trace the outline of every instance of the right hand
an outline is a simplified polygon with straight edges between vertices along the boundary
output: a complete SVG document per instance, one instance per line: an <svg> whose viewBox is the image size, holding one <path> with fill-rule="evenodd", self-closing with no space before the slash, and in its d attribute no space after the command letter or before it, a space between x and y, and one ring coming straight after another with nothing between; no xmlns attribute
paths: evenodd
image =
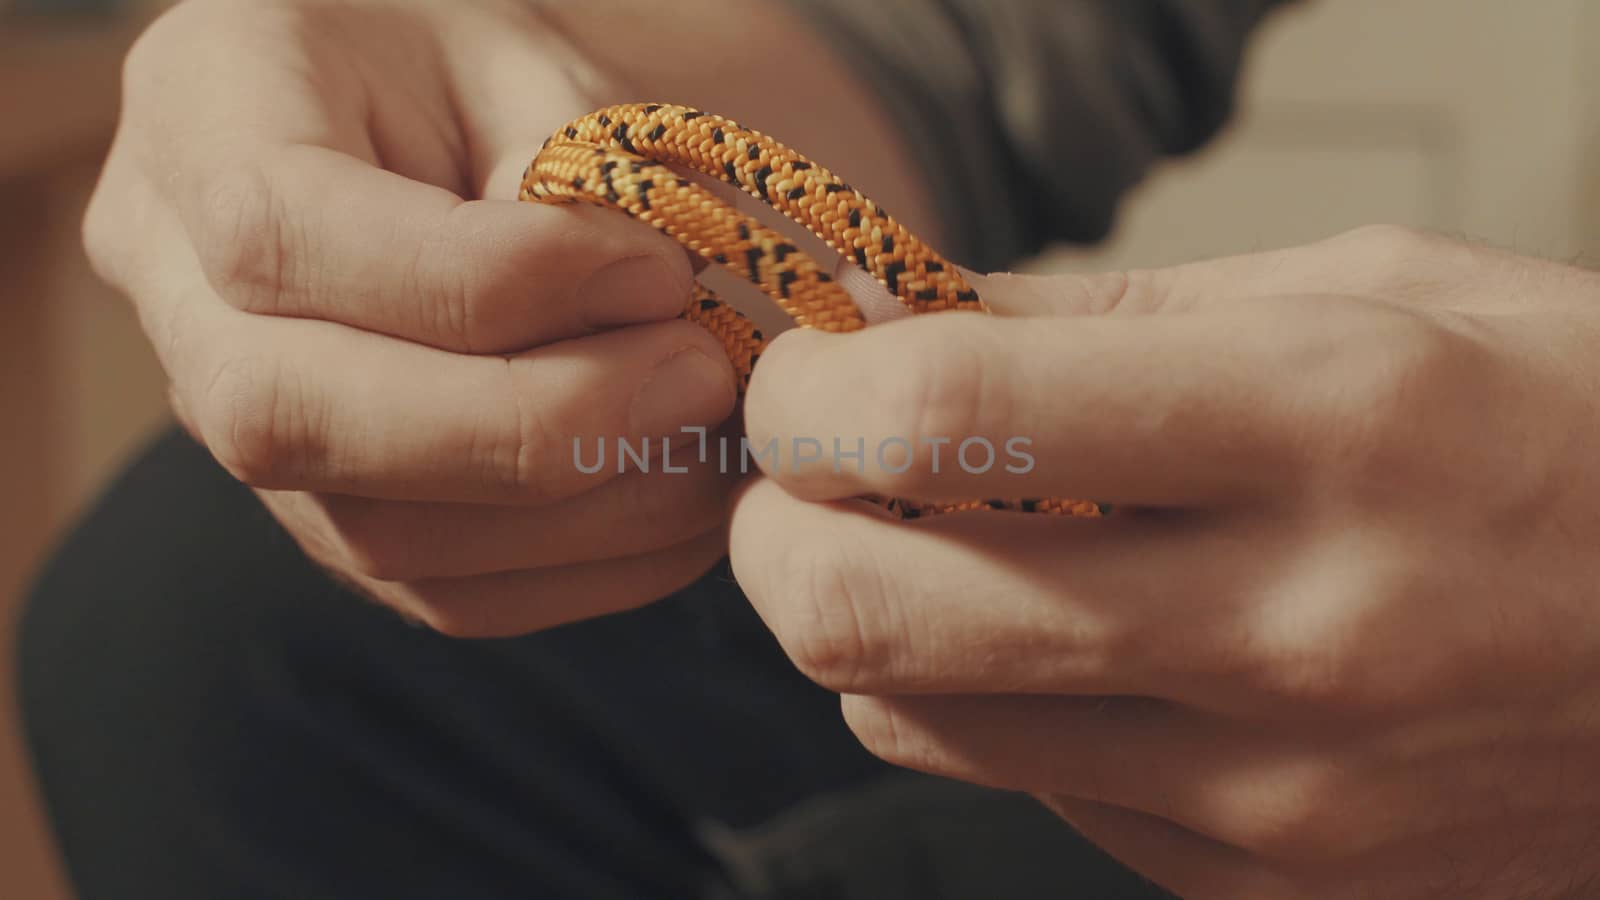
<svg viewBox="0 0 1600 900"><path fill-rule="evenodd" d="M446 633L477 636L516 634L647 603L692 582L723 554L728 478L706 467L686 475L581 473L573 462L572 435L594 438L685 437L679 427L718 424L736 402L733 375L715 339L676 317L688 295L691 266L676 245L647 227L601 210L515 203L516 180L549 132L609 98L585 92L585 65L518 0L463 4L290 0L195 0L166 15L139 40L126 63L123 121L85 222L86 245L99 273L130 296L170 378L178 416L229 472L252 487L307 552L337 576L407 615Z"/></svg>

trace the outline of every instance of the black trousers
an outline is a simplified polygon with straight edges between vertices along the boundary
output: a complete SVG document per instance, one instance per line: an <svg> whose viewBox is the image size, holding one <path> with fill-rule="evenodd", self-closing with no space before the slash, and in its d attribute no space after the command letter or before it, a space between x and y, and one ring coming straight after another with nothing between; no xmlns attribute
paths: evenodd
<svg viewBox="0 0 1600 900"><path fill-rule="evenodd" d="M510 641L455 641L413 626L340 588L310 563L255 499L179 432L154 442L69 536L35 583L22 624L19 685L30 745L70 874L84 900L255 898L873 898L1136 898L1165 896L1099 853L1029 798L896 771L866 754L842 725L836 698L797 675L723 570L661 604Z"/></svg>

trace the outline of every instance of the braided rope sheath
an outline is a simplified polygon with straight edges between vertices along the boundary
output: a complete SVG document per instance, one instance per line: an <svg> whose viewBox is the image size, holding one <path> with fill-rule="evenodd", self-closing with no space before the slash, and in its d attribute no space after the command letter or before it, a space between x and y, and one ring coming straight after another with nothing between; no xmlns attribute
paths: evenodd
<svg viewBox="0 0 1600 900"><path fill-rule="evenodd" d="M832 173L776 141L721 116L669 104L630 104L606 108L572 122L547 141L524 175L520 200L548 203L583 202L619 210L673 237L690 251L761 288L800 326L836 332L855 331L867 324L853 300L824 267L781 234L739 212L674 167L696 171L731 184L778 210L874 277L915 313L956 310L985 311L979 296L954 267L895 221L886 211ZM699 284L682 315L711 331L723 344L743 387L766 341L752 323ZM1099 516L1105 509L1091 502L1052 499L934 503L892 499L882 505L904 517L973 509L1009 509L1080 516Z"/></svg>

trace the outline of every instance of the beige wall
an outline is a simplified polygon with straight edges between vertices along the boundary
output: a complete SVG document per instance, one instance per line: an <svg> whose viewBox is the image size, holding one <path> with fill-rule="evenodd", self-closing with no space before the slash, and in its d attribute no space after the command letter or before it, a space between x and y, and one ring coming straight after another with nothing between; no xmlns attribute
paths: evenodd
<svg viewBox="0 0 1600 900"><path fill-rule="evenodd" d="M1540 255L1600 262L1600 3L1590 0L1323 0L1288 9L1269 22L1248 63L1242 110L1227 134L1200 157L1161 171L1135 194L1112 242L1098 250L1054 253L1045 265L1076 268L1146 266L1306 242L1362 224L1384 222L1427 227Z"/></svg>
<svg viewBox="0 0 1600 900"><path fill-rule="evenodd" d="M1600 261L1600 88L1600 25L1600 4L1591 0L1326 0L1280 16L1265 32L1250 65L1244 107L1235 127L1204 156L1158 174L1132 199L1114 241L1100 250L1053 253L1045 265L1085 268L1150 265L1307 241L1366 222L1389 221L1433 227L1545 255ZM117 460L162 416L160 377L126 308L94 284L76 247L76 220L110 121L122 34L22 45L18 34L0 34L0 186L0 583L0 621L9 622L17 589L50 535L111 471ZM49 900L63 896L32 809L6 703L0 716L0 897ZM10 697L10 660L0 653L0 695Z"/></svg>

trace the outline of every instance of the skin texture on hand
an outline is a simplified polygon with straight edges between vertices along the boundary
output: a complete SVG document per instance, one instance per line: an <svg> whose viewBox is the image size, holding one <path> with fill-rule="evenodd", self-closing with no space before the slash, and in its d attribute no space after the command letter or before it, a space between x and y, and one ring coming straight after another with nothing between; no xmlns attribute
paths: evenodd
<svg viewBox="0 0 1600 900"><path fill-rule="evenodd" d="M620 74L596 66L580 21L558 24L521 0L445 4L399 0L190 0L157 21L127 58L122 124L85 222L85 242L99 273L130 296L171 380L174 409L228 471L250 485L308 552L341 579L442 632L469 636L514 634L644 604L690 583L725 553L726 508L733 481L707 465L670 478L606 468L589 475L575 465L572 438L688 443L683 426L717 427L734 408L734 377L715 339L676 317L688 295L692 266L676 243L614 212L515 203L517 178L548 135L570 119L628 95L622 77L693 99L755 109L707 59L751 35L727 21L699 30L695 65L657 56L661 80L636 67ZM875 145L855 151L866 178L896 170ZM848 81L826 58L802 67L832 86ZM823 130L816 114L794 113L801 139ZM848 96L832 107L845 117L864 118ZM886 188L909 197L907 177Z"/></svg>
<svg viewBox="0 0 1600 900"><path fill-rule="evenodd" d="M1113 854L1188 899L1591 897L1600 889L1600 489L1600 275L1409 231L1376 227L1303 248L1157 271L1081 277L989 277L978 288L1009 316L929 315L845 335L783 334L762 359L745 406L752 443L865 438L866 458L774 467L739 494L730 538L740 584L801 670L843 696L844 717L869 750L900 765L1035 795ZM930 498L1084 496L1124 508L1109 520L1082 520L983 512L895 523L852 497L867 493ZM926 451L901 473L872 462L884 439L1031 438L1031 470L957 466L952 443L937 474Z"/></svg>

